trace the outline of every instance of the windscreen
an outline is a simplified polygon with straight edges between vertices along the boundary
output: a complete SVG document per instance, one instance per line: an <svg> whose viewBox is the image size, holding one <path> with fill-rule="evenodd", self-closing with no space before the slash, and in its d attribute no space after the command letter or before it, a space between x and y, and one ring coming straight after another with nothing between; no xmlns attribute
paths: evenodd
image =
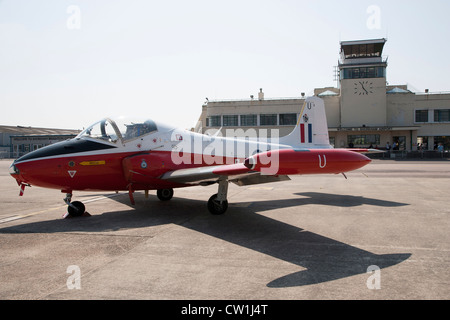
<svg viewBox="0 0 450 320"><path fill-rule="evenodd" d="M76 138L90 138L100 140L107 142L116 143L120 138L121 140L121 135L117 128L116 124L112 120L108 119L103 119L93 124L81 132Z"/></svg>
<svg viewBox="0 0 450 320"><path fill-rule="evenodd" d="M116 121L114 121L108 118L106 118L95 123L84 130L76 138L82 138L80 137L95 139L115 143L120 140L132 140L154 132L158 132L158 128L156 124L153 120L140 121L130 120L127 118L121 118Z"/></svg>

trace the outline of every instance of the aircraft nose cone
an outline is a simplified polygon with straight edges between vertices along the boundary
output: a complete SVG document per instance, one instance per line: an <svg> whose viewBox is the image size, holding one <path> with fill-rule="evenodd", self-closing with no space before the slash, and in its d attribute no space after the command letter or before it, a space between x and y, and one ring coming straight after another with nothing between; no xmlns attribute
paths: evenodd
<svg viewBox="0 0 450 320"><path fill-rule="evenodd" d="M19 171L15 165L15 162L13 162L9 168L9 171L10 175L14 176L12 177L19 175L20 172Z"/></svg>
<svg viewBox="0 0 450 320"><path fill-rule="evenodd" d="M25 178L22 176L20 171L16 165L18 161L14 161L9 168L9 173L13 179L14 178L17 182L19 186L20 185L25 182Z"/></svg>

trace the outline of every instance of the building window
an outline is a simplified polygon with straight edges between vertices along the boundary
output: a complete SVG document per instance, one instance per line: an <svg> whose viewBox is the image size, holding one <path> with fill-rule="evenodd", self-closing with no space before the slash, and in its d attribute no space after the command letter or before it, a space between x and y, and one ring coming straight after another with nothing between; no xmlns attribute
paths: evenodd
<svg viewBox="0 0 450 320"><path fill-rule="evenodd" d="M449 150L450 148L450 136L435 136L434 139L434 150L442 151L445 150Z"/></svg>
<svg viewBox="0 0 450 320"><path fill-rule="evenodd" d="M417 139L417 149L420 151L424 150L428 150L428 137L425 136L425 137L418 136Z"/></svg>
<svg viewBox="0 0 450 320"><path fill-rule="evenodd" d="M370 43L368 44L362 44L347 46L345 46L344 51L345 59L363 58L372 57L380 57L382 48L383 48L383 44L380 44Z"/></svg>
<svg viewBox="0 0 450 320"><path fill-rule="evenodd" d="M381 78L386 77L386 68L384 67L360 67L356 68L346 68L341 70L341 79L352 79L373 78Z"/></svg>
<svg viewBox="0 0 450 320"><path fill-rule="evenodd" d="M263 126L276 126L277 124L277 115L275 114L261 114L260 117L260 125Z"/></svg>
<svg viewBox="0 0 450 320"><path fill-rule="evenodd" d="M436 109L438 110L434 110L434 122L450 122L450 109Z"/></svg>
<svg viewBox="0 0 450 320"><path fill-rule="evenodd" d="M393 150L406 150L406 137L404 136L394 136L393 139L393 143L394 141L393 147L392 145Z"/></svg>
<svg viewBox="0 0 450 320"><path fill-rule="evenodd" d="M281 125L296 125L297 121L297 114L293 113L291 114L280 114L279 118L280 124Z"/></svg>
<svg viewBox="0 0 450 320"><path fill-rule="evenodd" d="M221 127L221 117L220 115L218 116L210 116L209 119L209 127Z"/></svg>
<svg viewBox="0 0 450 320"><path fill-rule="evenodd" d="M348 135L347 139L348 141L348 145L368 146L372 145L374 147L380 144L380 136L379 134L375 134L373 135Z"/></svg>
<svg viewBox="0 0 450 320"><path fill-rule="evenodd" d="M238 115L223 115L223 126L226 127L238 126Z"/></svg>
<svg viewBox="0 0 450 320"><path fill-rule="evenodd" d="M257 126L257 115L240 115L240 125L243 126Z"/></svg>
<svg viewBox="0 0 450 320"><path fill-rule="evenodd" d="M415 122L428 122L428 110L416 110L415 113Z"/></svg>

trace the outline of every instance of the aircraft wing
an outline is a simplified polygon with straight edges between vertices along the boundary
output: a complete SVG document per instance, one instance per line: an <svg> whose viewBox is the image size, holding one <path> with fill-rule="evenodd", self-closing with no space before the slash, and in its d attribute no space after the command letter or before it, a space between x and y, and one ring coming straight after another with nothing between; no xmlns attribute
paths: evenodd
<svg viewBox="0 0 450 320"><path fill-rule="evenodd" d="M290 180L289 176L275 176L261 175L261 173L257 171L253 171L245 166L242 162L237 164L213 166L183 169L176 170L165 173L160 179L176 183L191 185L206 185L211 184L220 180L226 179L240 186L256 184Z"/></svg>

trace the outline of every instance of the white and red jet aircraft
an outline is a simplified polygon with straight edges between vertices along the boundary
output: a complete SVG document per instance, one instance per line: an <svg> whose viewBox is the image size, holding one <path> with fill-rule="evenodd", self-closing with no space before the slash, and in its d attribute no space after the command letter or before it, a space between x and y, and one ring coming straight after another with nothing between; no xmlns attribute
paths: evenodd
<svg viewBox="0 0 450 320"><path fill-rule="evenodd" d="M334 149L329 143L328 130L324 105L320 98L312 97L306 99L301 109L297 125L288 136L277 138L253 139L249 133L245 138L232 137L210 136L174 128L149 120L138 123L128 123L121 128L112 119L103 119L84 130L75 138L48 146L29 153L14 161L9 172L17 181L22 196L26 186L35 186L58 189L67 194L64 200L68 205L68 213L74 217L85 213L85 205L78 201L71 202L73 191L128 191L132 205L134 202L133 193L138 190L145 190L147 196L149 190L157 190L157 197L164 202L173 197L173 189L177 188L218 183L218 192L208 200L208 209L213 214L223 214L228 208L227 195L228 183L232 182L240 186L255 184L289 180L289 175L322 174L338 174L358 169L368 164L371 160L361 153L372 152L367 149ZM247 132L256 133L253 128Z"/></svg>

